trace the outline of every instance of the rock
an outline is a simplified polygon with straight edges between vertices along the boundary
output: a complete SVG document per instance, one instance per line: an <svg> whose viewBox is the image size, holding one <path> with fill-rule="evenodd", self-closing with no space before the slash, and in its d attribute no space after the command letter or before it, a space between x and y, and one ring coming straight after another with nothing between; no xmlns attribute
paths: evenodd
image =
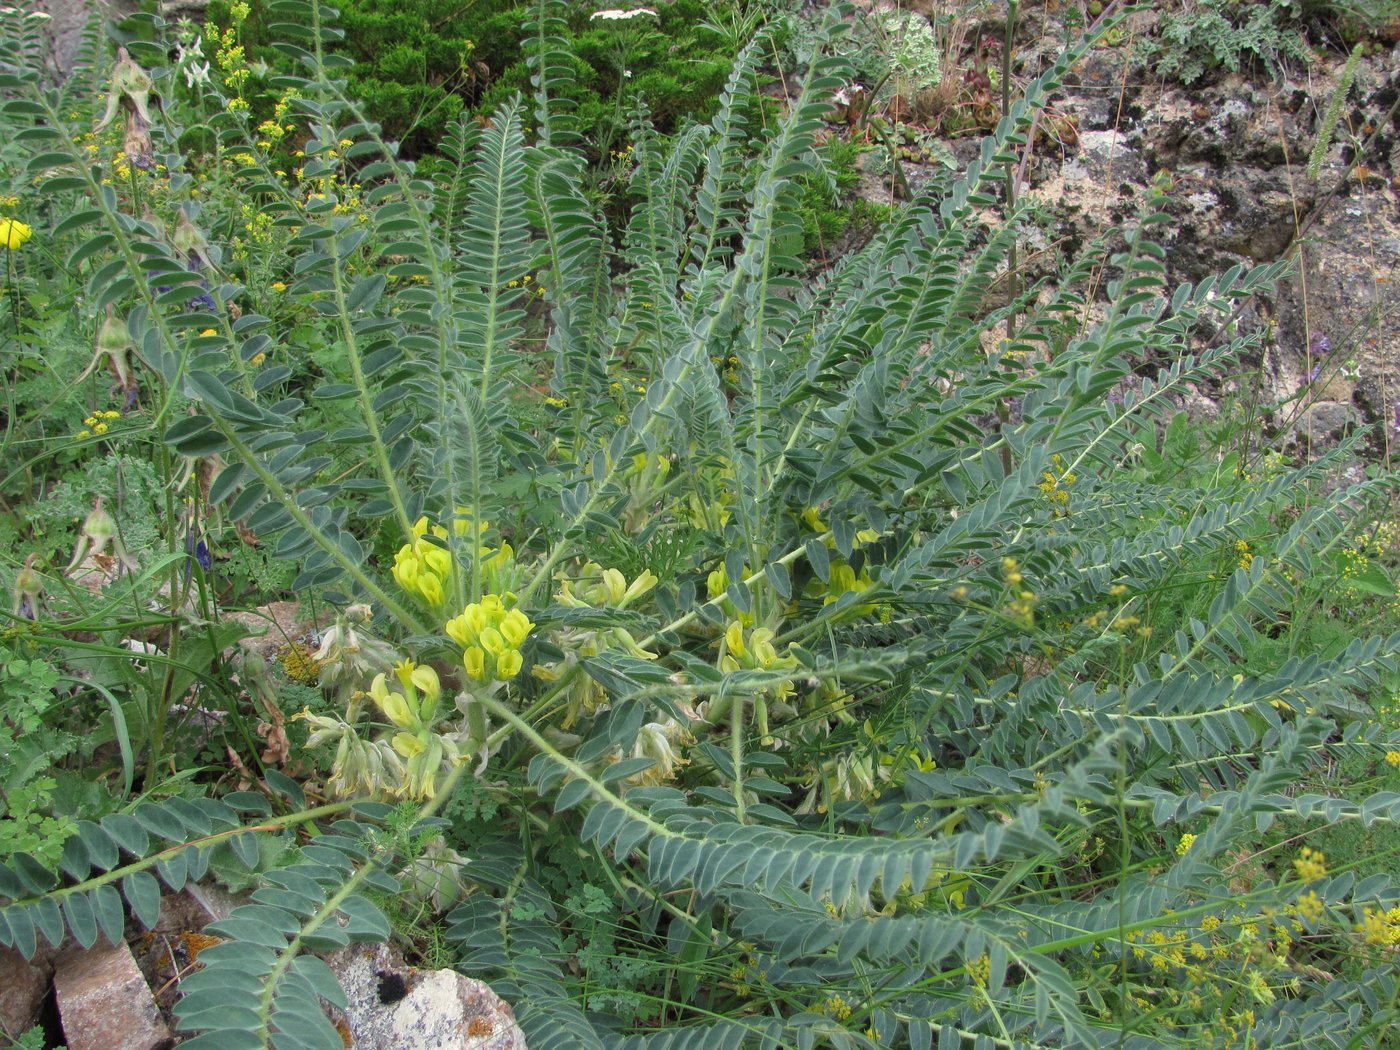
<svg viewBox="0 0 1400 1050"><path fill-rule="evenodd" d="M1115 131L1085 131L1079 135L1079 156L1064 163L1061 172L1066 181L1086 180L1102 193L1132 195L1134 184L1140 185L1146 182L1148 173L1141 155L1125 141L1125 136Z"/></svg>
<svg viewBox="0 0 1400 1050"><path fill-rule="evenodd" d="M0 945L0 1032L14 1040L38 1022L53 972L52 952L41 949L33 961L27 961L15 950Z"/></svg>
<svg viewBox="0 0 1400 1050"><path fill-rule="evenodd" d="M1296 439L1315 455L1333 447L1353 429L1361 423L1361 416L1351 404L1336 402L1320 401L1312 404L1305 409L1294 431Z"/></svg>
<svg viewBox="0 0 1400 1050"><path fill-rule="evenodd" d="M1325 336L1332 356L1354 364L1355 388L1349 400L1364 413L1367 421L1383 423L1395 441L1394 416L1400 401L1400 281L1400 198L1389 189L1339 198L1315 228L1300 252L1301 271L1278 294L1279 341L1301 361L1310 343ZM1383 449L1384 435L1379 431L1374 442ZM1348 400L1338 396L1328 400Z"/></svg>
<svg viewBox="0 0 1400 1050"><path fill-rule="evenodd" d="M60 954L55 964L54 982L62 1025L69 1050L164 1050L174 1042L126 942L113 946L100 939L91 949L71 948Z"/></svg>
<svg viewBox="0 0 1400 1050"><path fill-rule="evenodd" d="M31 0L35 11L49 17L46 28L49 45L49 66L58 79L65 79L71 73L82 50L82 39L92 20L114 21L124 18L133 12L138 5L132 0Z"/></svg>
<svg viewBox="0 0 1400 1050"><path fill-rule="evenodd" d="M351 1050L526 1050L525 1038L514 1018L512 1009L484 983L450 970L420 971L405 965L399 953L385 944L372 947L350 947L327 958L347 994L346 1022L352 1037Z"/></svg>
<svg viewBox="0 0 1400 1050"><path fill-rule="evenodd" d="M304 614L300 603L293 601L277 601L250 611L232 611L225 613L225 618L246 627L251 634L239 640L239 646L262 657L270 663L293 642L314 634L330 617L318 618Z"/></svg>

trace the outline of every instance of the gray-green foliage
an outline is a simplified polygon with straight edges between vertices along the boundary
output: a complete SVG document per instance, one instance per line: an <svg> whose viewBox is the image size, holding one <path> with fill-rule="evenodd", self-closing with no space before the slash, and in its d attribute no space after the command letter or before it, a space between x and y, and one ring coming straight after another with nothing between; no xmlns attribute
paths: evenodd
<svg viewBox="0 0 1400 1050"><path fill-rule="evenodd" d="M280 339L271 317L248 308L207 339L196 276L152 221L131 215L83 164L63 114L29 71L0 75L6 120L26 122L27 165L47 195L71 202L72 252L112 258L87 272L92 309L121 305L154 397L153 418L174 453L228 459L209 496L301 568L296 584L373 602L383 628L424 658L456 663L431 614L394 585L374 550L404 542L421 513L445 521L459 505L509 522L523 568L515 592L542 632L624 631L655 660L613 649L568 666L556 681L481 700L487 783L506 782L511 834L473 842L468 872L479 890L449 917L448 939L515 1002L532 1047L931 1046L997 1038L1045 1046L1141 1046L1190 1041L1200 1027L1143 1017L1125 993L1153 970L1134 961L1128 940L1228 897L1254 918L1290 903L1300 887L1287 879L1236 895L1223 869L1228 853L1281 814L1369 822L1400 819L1400 798L1379 795L1359 804L1289 792L1297 776L1340 748L1383 748L1382 734L1356 720L1355 691L1395 672L1400 639L1364 640L1245 678L1235 661L1291 600L1287 579L1312 573L1383 481L1304 500L1327 461L1253 483L1241 474L1189 492L1129 470L1190 386L1228 372L1257 342L1242 334L1193 353L1193 338L1281 277L1282 267L1238 268L1194 286L1167 289L1157 199L1117 235L1103 320L1083 323L1084 293L1105 259L1089 256L1019 296L1016 341L994 345L1009 308L987 304L1026 210L981 227L1030 120L1086 45L1073 48L1028 88L966 168L893 217L867 247L811 281L788 252L823 118L852 69L839 52L847 11L834 11L788 112L768 126L757 96L766 35L742 52L712 122L663 141L638 111L622 228L599 203L551 86L564 74L549 27L560 0L544 0L536 27L537 98L504 103L487 127L454 129L443 182L419 181L327 82L315 29L285 47L306 63L298 114L312 127L306 168L333 173L338 148L365 159L367 220L289 196L269 174L252 185L297 259L286 296L315 306L344 348L344 371L289 392L285 367L250 367ZM359 824L345 819L273 862L251 908L230 918L178 1011L200 1047L332 1045L317 1002L338 992L306 949L388 934L359 887L393 890ZM241 793L221 800L174 800L80 825L56 874L24 855L0 870L0 938L32 954L38 938L119 936L124 905L149 924L159 875L171 888L204 873L219 842L259 863L245 818L269 835L348 807L274 816L262 796ZM532 839L537 832L612 862L631 925L699 961L747 946L771 999L719 1019L693 981L664 1030L627 1029L639 999L611 988L614 1016L585 1010ZM1352 982L1299 970L1289 994L1255 1006L1252 1040L1273 1045L1388 1021L1395 980L1389 963ZM579 609L551 602L557 574L605 549L596 537L638 534L682 529L652 607ZM1120 616L1173 585L1177 574L1278 520L1272 554L1211 581L1210 611L1147 651L1089 621L1100 608ZM689 769L658 785L628 784L657 765L632 755L647 722L705 703ZM726 668L713 651L743 613L776 628L797 670ZM1398 897L1389 878L1323 887L1338 915ZM672 480L636 499L631 464L674 456ZM545 381L558 406L545 424L525 425L521 390ZM606 700L561 726L562 697L577 684L600 688ZM318 427L316 404L343 401L353 418L331 434ZM861 1011L850 1026L816 1006L837 989ZM1107 867L1079 859L1094 835L1116 841ZM324 26L326 8L283 0L299 25ZM1197 835L1181 856L1153 845L1168 829ZM243 148L244 127L229 114L215 128L229 148ZM481 597L477 559L450 604ZM843 569L869 586L821 600ZM190 178L170 152L170 192L187 192ZM954 876L969 880L960 905L936 889ZM641 396L619 396L617 376L644 378ZM209 275L221 304L247 291ZM349 471L331 453L349 444L364 452ZM725 586L706 598L706 575L724 569ZM554 660L544 640L529 655L541 669ZM248 1006L226 1006L228 986L243 989Z"/></svg>
<svg viewBox="0 0 1400 1050"><path fill-rule="evenodd" d="M1299 23L1286 5L1272 0L1239 4L1221 0L1203 0L1182 11L1164 13L1158 38L1144 43L1140 51L1158 73L1177 78L1187 85L1218 69L1234 73L1258 63L1271 78L1290 62L1305 65L1313 59Z"/></svg>

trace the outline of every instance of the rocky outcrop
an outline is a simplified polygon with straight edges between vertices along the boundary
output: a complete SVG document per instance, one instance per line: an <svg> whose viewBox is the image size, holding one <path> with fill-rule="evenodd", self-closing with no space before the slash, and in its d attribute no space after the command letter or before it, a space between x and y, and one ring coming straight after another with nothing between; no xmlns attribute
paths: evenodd
<svg viewBox="0 0 1400 1050"><path fill-rule="evenodd" d="M510 1007L484 983L448 969L425 971L407 966L399 953L388 945L348 948L327 959L347 995L346 1025L352 1036L351 1050L481 1050L526 1050L526 1042Z"/></svg>
<svg viewBox="0 0 1400 1050"><path fill-rule="evenodd" d="M1099 46L1073 67L1052 103L1057 131L1038 133L1034 157L1024 168L1023 197L1039 206L1038 228L1026 228L1022 257L1031 277L1045 276L1110 226L1134 221L1153 182L1165 177L1170 224L1157 229L1166 246L1169 284L1194 283L1234 266L1291 260L1294 275L1234 319L1235 331L1261 330L1265 351L1220 390L1201 391L1191 410L1209 412L1227 390L1246 391L1273 411L1265 414L1269 440L1313 453L1360 426L1372 424L1372 452L1380 454L1400 443L1400 128L1400 45L1361 59L1332 142L1327 143L1315 178L1307 173L1325 112L1338 86L1344 56L1319 53L1314 62L1271 81L1262 73L1223 75L1188 87L1153 76L1134 60L1127 42L1152 32L1156 14L1136 14L1121 44ZM1023 10L1015 55L1020 78L1029 78L1053 60L1064 30L1051 12ZM966 139L945 144L961 163ZM906 182L917 189L923 180L911 164ZM999 39L1001 26L988 24L985 33Z"/></svg>

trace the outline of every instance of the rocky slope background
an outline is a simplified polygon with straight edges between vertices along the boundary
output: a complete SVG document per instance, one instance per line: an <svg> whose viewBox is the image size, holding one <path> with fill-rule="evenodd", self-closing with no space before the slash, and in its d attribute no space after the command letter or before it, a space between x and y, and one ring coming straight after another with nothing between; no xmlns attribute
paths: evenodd
<svg viewBox="0 0 1400 1050"><path fill-rule="evenodd" d="M1191 410L1213 418L1229 400L1250 404L1261 439L1282 451L1317 451L1360 426L1371 425L1371 452L1388 458L1400 436L1400 298L1396 270L1400 255L1397 161L1400 157L1400 52L1392 26L1376 24L1354 59L1334 46L1310 45L1302 57L1232 55L1239 69L1207 68L1187 82L1160 72L1163 31L1172 21L1153 10L1138 13L1072 71L1023 170L1022 194L1038 206L1035 225L1026 229L1028 277L1052 269L1111 226L1133 220L1153 184L1168 186L1171 225L1162 228L1170 283L1197 282L1233 267L1291 260L1293 274L1272 297L1249 304L1234 320L1241 330L1264 327L1267 348L1253 371L1242 373L1222 389L1203 391ZM1015 40L1014 69L1029 77L1054 59L1065 31L1064 12L1035 7L1021 13ZM963 163L976 151L976 137L944 139L934 151ZM888 176L865 181L864 193L888 202L900 192ZM988 21L976 26L997 61L1001 22ZM923 167L915 158L904 178L917 189Z"/></svg>

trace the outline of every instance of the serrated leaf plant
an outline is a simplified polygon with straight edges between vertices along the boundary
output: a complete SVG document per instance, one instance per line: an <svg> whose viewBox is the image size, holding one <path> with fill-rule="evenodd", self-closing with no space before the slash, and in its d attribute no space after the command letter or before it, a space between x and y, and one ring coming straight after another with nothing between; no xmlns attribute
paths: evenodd
<svg viewBox="0 0 1400 1050"><path fill-rule="evenodd" d="M1394 485L1390 476L1330 492L1322 483L1335 460L1177 476L1148 469L1185 394L1229 370L1261 337L1224 326L1237 304L1272 288L1284 267L1236 268L1193 286L1167 287L1160 183L1140 213L1055 274L994 299L1028 206L1006 186L1031 121L1087 40L1033 80L968 165L896 211L867 246L817 273L792 254L802 193L849 67L836 48L850 13L837 5L780 115L764 100L768 29L740 53L712 121L661 137L638 100L620 177L594 179L569 108L562 0L541 0L530 44L536 91L448 134L445 173L423 180L343 94L325 52L335 13L314 2L279 0L286 52L305 72L282 83L304 164L285 175L216 82L202 85L217 147L196 153L179 104L150 109L151 172L114 185L82 161L82 135L29 60L0 70L0 119L19 130L24 174L67 220L37 231L85 282L84 309L122 321L145 417L166 448L205 474L211 514L298 567L294 587L338 608L314 655L330 709L303 713L322 770L301 784L268 767L260 779L288 802L251 792L149 803L78 826L55 871L22 853L0 870L0 939L30 954L45 939L120 937L125 907L149 925L164 884L201 877L225 844L253 868L258 834L287 837L250 904L216 927L176 1014L197 1047L330 1045L337 987L310 951L390 932L365 890L395 893L398 858L365 827L411 801L467 862L443 938L514 1005L532 1048L1296 1045L1384 1028L1394 1017L1400 890L1386 875L1358 881L1311 850L1254 854L1258 834L1280 816L1368 824L1400 818L1400 797L1382 792L1358 802L1292 788L1339 753L1383 755L1398 743L1365 717L1368 691L1395 681L1400 635L1289 655L1244 675L1236 665ZM128 46L159 97L172 76L155 18L151 44ZM1367 960L1360 977L1333 980L1324 963L1339 951ZM1161 624L1183 587L1205 613Z"/></svg>

